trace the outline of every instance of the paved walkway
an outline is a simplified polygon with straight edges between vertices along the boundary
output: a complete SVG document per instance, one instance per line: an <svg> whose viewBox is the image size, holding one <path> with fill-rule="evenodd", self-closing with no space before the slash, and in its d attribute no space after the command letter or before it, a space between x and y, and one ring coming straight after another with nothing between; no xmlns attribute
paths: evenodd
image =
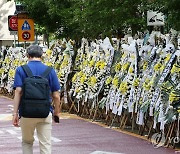
<svg viewBox="0 0 180 154"><path fill-rule="evenodd" d="M52 141L53 148L52 150L52 154L173 154L178 152L172 149L167 149L162 147L155 149L152 144L148 141L126 134L117 131L82 119L74 115L65 114L61 114L60 124L53 124ZM11 121L12 105L13 101L4 97L0 97L0 154L21 154L21 135L20 128L16 128L12 126ZM34 154L39 154L38 141L37 137L35 137Z"/></svg>

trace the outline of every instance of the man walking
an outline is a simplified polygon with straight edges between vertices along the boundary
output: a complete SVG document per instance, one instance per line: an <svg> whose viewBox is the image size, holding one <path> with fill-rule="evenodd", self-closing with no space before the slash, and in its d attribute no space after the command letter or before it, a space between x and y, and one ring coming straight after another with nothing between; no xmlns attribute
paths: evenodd
<svg viewBox="0 0 180 154"><path fill-rule="evenodd" d="M54 69L49 70L49 72L46 78L48 79L49 86L50 92L46 93L48 94L49 102L53 101L54 111L51 105L49 106L49 110L47 116L47 117L40 118L23 116L23 108L22 101L24 97L24 90L27 87L23 86L23 85L28 76L28 73L24 70L22 66L19 66L16 70L14 84L15 91L14 102L14 107L13 118L12 122L15 127L18 127L20 121L20 125L22 134L22 146L23 154L33 154L33 149L34 135L35 129L36 129L38 140L39 138L40 154L51 154L51 141L52 119L52 113L55 117L59 116L60 108L59 110L60 102L60 96L59 92L60 88L59 82L55 71ZM41 62L41 57L43 53L43 50L37 45L31 45L27 50L28 63L27 65L30 70L31 71L33 76L41 76L47 70L48 66L47 66ZM38 103L34 102L35 106ZM30 106L31 109L34 106Z"/></svg>

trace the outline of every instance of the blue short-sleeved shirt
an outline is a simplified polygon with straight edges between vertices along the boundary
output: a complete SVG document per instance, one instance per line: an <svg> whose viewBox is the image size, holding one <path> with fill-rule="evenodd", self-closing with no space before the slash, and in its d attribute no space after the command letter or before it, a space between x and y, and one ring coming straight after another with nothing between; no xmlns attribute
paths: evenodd
<svg viewBox="0 0 180 154"><path fill-rule="evenodd" d="M40 75L46 70L47 66L40 61L29 61L27 65L28 65L31 70L34 76L35 75ZM14 82L14 86L13 84L14 90L17 87L22 87L23 85L24 80L27 76L22 67L20 65L16 70ZM60 85L58 79L58 78L54 69L52 69L47 78L48 79L51 92L58 91L60 90ZM52 111L52 107L50 110ZM21 110L20 108L19 110Z"/></svg>

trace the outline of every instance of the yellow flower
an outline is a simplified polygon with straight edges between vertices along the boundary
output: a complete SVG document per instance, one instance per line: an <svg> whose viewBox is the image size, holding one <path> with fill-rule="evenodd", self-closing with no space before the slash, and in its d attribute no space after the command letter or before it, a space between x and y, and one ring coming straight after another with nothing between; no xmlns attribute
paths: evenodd
<svg viewBox="0 0 180 154"><path fill-rule="evenodd" d="M97 66L97 68L101 65L101 61L97 61L95 65L96 68Z"/></svg>
<svg viewBox="0 0 180 154"><path fill-rule="evenodd" d="M48 66L52 66L54 65L50 62L46 62L46 65Z"/></svg>
<svg viewBox="0 0 180 154"><path fill-rule="evenodd" d="M9 71L9 75L11 78L14 77L15 74L15 70L11 69Z"/></svg>
<svg viewBox="0 0 180 154"><path fill-rule="evenodd" d="M94 53L96 56L100 53L96 50Z"/></svg>
<svg viewBox="0 0 180 154"><path fill-rule="evenodd" d="M152 87L154 83L154 79L153 79L149 82L149 86L151 86Z"/></svg>
<svg viewBox="0 0 180 154"><path fill-rule="evenodd" d="M161 67L162 66L161 63L157 63L154 67L155 72L156 71L160 71L159 70Z"/></svg>
<svg viewBox="0 0 180 154"><path fill-rule="evenodd" d="M84 74L81 70L79 73L78 71L78 76L80 76L80 77Z"/></svg>
<svg viewBox="0 0 180 154"><path fill-rule="evenodd" d="M87 66L88 65L88 61L86 60L83 61L83 66Z"/></svg>
<svg viewBox="0 0 180 154"><path fill-rule="evenodd" d="M97 80L95 76L91 76L89 80L90 84L92 87L96 84Z"/></svg>
<svg viewBox="0 0 180 154"><path fill-rule="evenodd" d="M89 63L89 67L93 67L95 63L94 59L93 61L92 59Z"/></svg>
<svg viewBox="0 0 180 154"><path fill-rule="evenodd" d="M75 90L76 93L80 92L80 88L78 88L76 89Z"/></svg>
<svg viewBox="0 0 180 154"><path fill-rule="evenodd" d="M14 61L14 66L18 66L19 65L19 61L20 60L16 59Z"/></svg>
<svg viewBox="0 0 180 154"><path fill-rule="evenodd" d="M146 84L150 82L150 79L146 78L145 83Z"/></svg>
<svg viewBox="0 0 180 154"><path fill-rule="evenodd" d="M125 58L127 55L124 53L122 56L122 58Z"/></svg>
<svg viewBox="0 0 180 154"><path fill-rule="evenodd" d="M54 66L55 69L58 69L59 65L57 62Z"/></svg>
<svg viewBox="0 0 180 154"><path fill-rule="evenodd" d="M134 70L132 66L128 68L130 69L128 71L129 73L133 73Z"/></svg>
<svg viewBox="0 0 180 154"><path fill-rule="evenodd" d="M10 63L10 59L6 57L4 61L5 63L9 64Z"/></svg>
<svg viewBox="0 0 180 154"><path fill-rule="evenodd" d="M128 89L128 85L127 82L121 82L119 89L122 94L125 94L126 93Z"/></svg>
<svg viewBox="0 0 180 154"><path fill-rule="evenodd" d="M175 101L178 101L180 98L180 96L177 96L175 93L175 91L172 91L169 96L169 100L171 103Z"/></svg>
<svg viewBox="0 0 180 154"><path fill-rule="evenodd" d="M149 79L146 79L144 83L143 82L143 87L145 90L149 90L151 87L152 81L151 84Z"/></svg>
<svg viewBox="0 0 180 154"><path fill-rule="evenodd" d="M86 75L84 73L80 79L80 83L83 84L84 84L84 83L86 79Z"/></svg>
<svg viewBox="0 0 180 154"><path fill-rule="evenodd" d="M106 65L107 64L103 61L102 60L99 67L102 71L103 68L104 70L104 68Z"/></svg>
<svg viewBox="0 0 180 154"><path fill-rule="evenodd" d="M121 68L121 64L119 63L118 62L115 66L115 72L119 72Z"/></svg>
<svg viewBox="0 0 180 154"><path fill-rule="evenodd" d="M110 75L106 80L105 84L106 82L106 84L110 84L112 80L112 77Z"/></svg>
<svg viewBox="0 0 180 154"><path fill-rule="evenodd" d="M120 105L120 102L118 102L120 101L116 102L117 107L121 106Z"/></svg>
<svg viewBox="0 0 180 154"><path fill-rule="evenodd" d="M46 52L47 55L50 56L51 56L52 52L52 50L48 49Z"/></svg>
<svg viewBox="0 0 180 154"><path fill-rule="evenodd" d="M175 64L174 64L171 70L171 73L180 73L180 68Z"/></svg>
<svg viewBox="0 0 180 154"><path fill-rule="evenodd" d="M80 56L78 56L80 55L76 56L75 61L79 61L80 60Z"/></svg>
<svg viewBox="0 0 180 154"><path fill-rule="evenodd" d="M135 87L139 86L140 80L137 78L136 78L133 83L134 88Z"/></svg>
<svg viewBox="0 0 180 154"><path fill-rule="evenodd" d="M143 103L143 101L142 96L139 101L139 104L142 105Z"/></svg>
<svg viewBox="0 0 180 154"><path fill-rule="evenodd" d="M139 101L139 105L142 105L144 103L141 101Z"/></svg>
<svg viewBox="0 0 180 154"><path fill-rule="evenodd" d="M72 80L72 82L75 82L77 78L78 74L77 72L73 77Z"/></svg>
<svg viewBox="0 0 180 154"><path fill-rule="evenodd" d="M162 65L159 70L160 70L161 73L164 69L165 67L166 66Z"/></svg>
<svg viewBox="0 0 180 154"><path fill-rule="evenodd" d="M63 58L63 55L59 55L58 57L60 62Z"/></svg>
<svg viewBox="0 0 180 154"><path fill-rule="evenodd" d="M63 74L61 73L63 72L58 72L57 77L58 75L59 80L61 78Z"/></svg>
<svg viewBox="0 0 180 154"><path fill-rule="evenodd" d="M82 58L83 60L86 56L84 53L82 56Z"/></svg>
<svg viewBox="0 0 180 154"><path fill-rule="evenodd" d="M164 60L166 63L170 60L171 54L167 54L165 59Z"/></svg>
<svg viewBox="0 0 180 154"><path fill-rule="evenodd" d="M128 61L127 63L125 63L122 67L122 71L126 71L128 69L129 65Z"/></svg>
<svg viewBox="0 0 180 154"><path fill-rule="evenodd" d="M1 74L5 71L4 70L2 67L0 70L0 74Z"/></svg>
<svg viewBox="0 0 180 154"><path fill-rule="evenodd" d="M146 69L148 65L148 62L145 62L143 65L143 70L147 70Z"/></svg>
<svg viewBox="0 0 180 154"><path fill-rule="evenodd" d="M106 50L105 56L108 57L110 56L110 53L106 53L108 52Z"/></svg>
<svg viewBox="0 0 180 154"><path fill-rule="evenodd" d="M105 65L106 67L106 62L104 61L98 61L97 63L96 61L95 67L101 69L101 70L104 69Z"/></svg>
<svg viewBox="0 0 180 154"><path fill-rule="evenodd" d="M25 61L21 61L20 64L21 65L25 65L27 63Z"/></svg>
<svg viewBox="0 0 180 154"><path fill-rule="evenodd" d="M68 60L64 59L60 67L61 68L63 68L67 66L68 64Z"/></svg>
<svg viewBox="0 0 180 154"><path fill-rule="evenodd" d="M65 54L64 56L64 60L67 60L68 61L70 57L70 55L69 54Z"/></svg>
<svg viewBox="0 0 180 154"><path fill-rule="evenodd" d="M118 77L114 77L112 81L112 83L116 88L118 85L119 80Z"/></svg>
<svg viewBox="0 0 180 154"><path fill-rule="evenodd" d="M130 56L131 59L135 59L135 56L133 55Z"/></svg>

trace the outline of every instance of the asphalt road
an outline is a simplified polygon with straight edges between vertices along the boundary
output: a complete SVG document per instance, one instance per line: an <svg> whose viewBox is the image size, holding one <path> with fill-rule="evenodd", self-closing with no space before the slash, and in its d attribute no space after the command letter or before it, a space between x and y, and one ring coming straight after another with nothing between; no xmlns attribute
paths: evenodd
<svg viewBox="0 0 180 154"><path fill-rule="evenodd" d="M60 123L58 124L53 123L52 138L52 154L169 154L180 153L173 149L169 149L162 147L158 148L154 148L152 144L148 141L116 130L91 122L87 120L84 120L74 115L62 113L61 116ZM13 100L4 97L0 97L0 154L21 154L21 133L20 128L13 127L11 123L11 117ZM35 136L34 150L34 154L39 154L38 140Z"/></svg>

